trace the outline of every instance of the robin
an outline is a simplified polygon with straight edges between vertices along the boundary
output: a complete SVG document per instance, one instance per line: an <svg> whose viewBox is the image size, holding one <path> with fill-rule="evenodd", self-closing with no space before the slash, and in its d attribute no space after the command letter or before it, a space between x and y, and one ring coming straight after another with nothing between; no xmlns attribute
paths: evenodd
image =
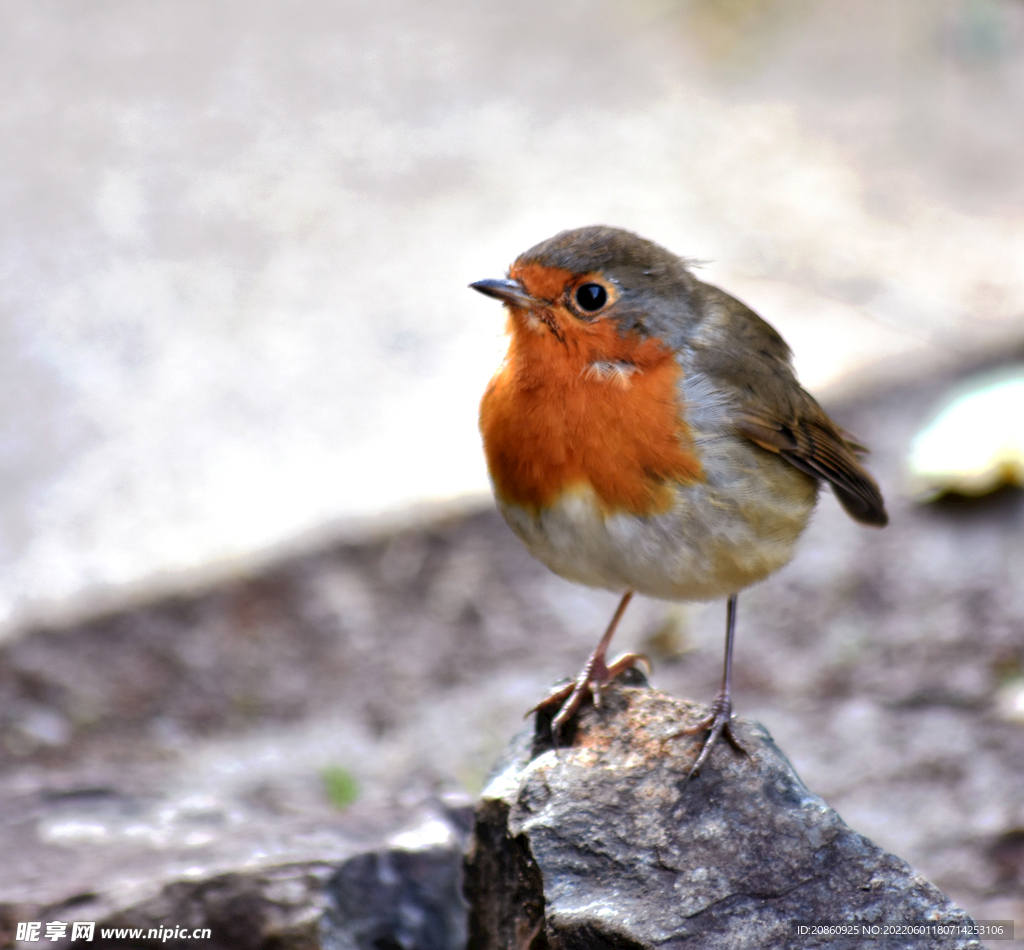
<svg viewBox="0 0 1024 950"><path fill-rule="evenodd" d="M723 680L708 716L686 733L708 733L688 777L696 774L721 736L742 753L731 727L730 683L738 593L787 564L815 506L820 484L826 481L847 513L862 524L883 527L888 519L878 486L858 460L864 448L849 438L796 381L787 344L767 322L727 293L694 277L685 260L654 243L622 229L599 226L561 232L520 255L504 279L479 280L470 287L507 305L510 340L507 356L485 391L480 408L480 428L496 501L507 523L535 557L566 579L623 594L607 629L578 677L537 704L558 709L551 725L554 739L589 694L599 704L601 687L642 658L628 653L609 663L606 651L634 592L672 600L728 599Z"/></svg>

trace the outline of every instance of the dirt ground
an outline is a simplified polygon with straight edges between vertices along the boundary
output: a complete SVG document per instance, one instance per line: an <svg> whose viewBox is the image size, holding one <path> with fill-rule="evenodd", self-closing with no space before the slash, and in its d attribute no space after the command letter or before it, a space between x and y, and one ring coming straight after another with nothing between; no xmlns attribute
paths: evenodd
<svg viewBox="0 0 1024 950"><path fill-rule="evenodd" d="M329 857L396 821L410 803L474 793L526 710L554 679L576 671L605 624L616 597L565 583L531 560L494 511L488 505L359 540L339 541L223 583L64 627L32 630L0 652L0 854L0 903L8 907L58 903L107 888L128 899L156 880L266 862ZM887 495L892 524L881 532L852 524L827 494L790 567L741 598L735 678L738 713L764 722L810 788L824 796L852 827L909 861L978 919L1024 918L1024 724L998 712L1024 673L1024 494L1008 491L982 501L919 506L903 497L901 467L909 439L952 378L945 374L869 392L832 409L838 420L872 447L871 465ZM724 605L679 606L641 600L629 614L617 647L645 649L654 658L654 684L680 697L709 701L718 683Z"/></svg>

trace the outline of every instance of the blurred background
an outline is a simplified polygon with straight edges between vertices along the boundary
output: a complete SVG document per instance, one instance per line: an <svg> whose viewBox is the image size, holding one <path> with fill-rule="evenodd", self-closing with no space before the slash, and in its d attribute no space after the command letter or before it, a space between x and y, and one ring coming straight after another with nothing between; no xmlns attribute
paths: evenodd
<svg viewBox="0 0 1024 950"><path fill-rule="evenodd" d="M560 229L597 222L626 226L708 264L703 272L760 310L792 342L804 383L819 392L858 368L925 347L955 348L1024 313L1024 9L1018 0L815 2L811 0L639 0L635 2L378 4L310 2L9 3L3 8L2 349L0 612L8 629L84 597L260 551L326 525L423 501L487 491L474 422L478 397L501 352L502 315L465 284L502 271L519 252Z"/></svg>
<svg viewBox="0 0 1024 950"><path fill-rule="evenodd" d="M524 711L555 677L576 671L603 626L615 597L576 589L530 562L491 511L476 424L477 401L503 350L503 313L465 285L501 274L519 252L561 229L597 222L625 226L704 263L700 275L751 304L789 340L802 381L868 444L895 517L883 535L848 524L828 497L794 567L745 598L738 651L739 711L763 719L808 782L856 828L917 865L978 917L1024 917L1024 731L1014 711L1024 657L1023 520L1017 495L937 513L913 506L903 482L907 445L955 378L1021 353L1024 342L1024 3L1019 0L600 0L562 2L183 0L8 0L0 9L0 480L0 711L7 846L33 850L33 870L7 869L0 901L55 901L98 874L123 883L294 852L292 821L444 790L474 793ZM621 643L654 653L659 686L708 702L715 691L723 610L642 602L631 613ZM195 815L219 815L233 836L195 837ZM73 799L82 788L114 789L100 804ZM53 787L63 788L66 813L40 802ZM256 825L276 843L237 844Z"/></svg>

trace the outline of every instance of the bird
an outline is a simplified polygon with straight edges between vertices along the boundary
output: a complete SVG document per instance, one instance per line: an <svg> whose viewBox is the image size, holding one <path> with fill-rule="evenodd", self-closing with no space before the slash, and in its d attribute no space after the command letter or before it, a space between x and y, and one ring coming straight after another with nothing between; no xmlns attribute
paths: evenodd
<svg viewBox="0 0 1024 950"><path fill-rule="evenodd" d="M610 623L577 678L556 688L534 708L554 709L551 728L556 749L560 731L589 697L599 706L603 686L645 658L629 652L608 663L607 654L615 630L634 594L681 601L727 600L725 654L720 688L706 717L680 733L706 736L686 779L698 774L721 736L740 753L746 752L732 730L731 672L739 593L789 563L825 482L850 517L866 526L883 527L889 521L880 489L860 460L867 450L834 422L796 379L790 348L775 329L742 302L693 275L695 263L625 229L591 226L561 232L521 254L502 278L477 280L468 286L505 304L509 349L482 396L478 423L496 504L507 523L533 556L565 579L622 595Z"/></svg>

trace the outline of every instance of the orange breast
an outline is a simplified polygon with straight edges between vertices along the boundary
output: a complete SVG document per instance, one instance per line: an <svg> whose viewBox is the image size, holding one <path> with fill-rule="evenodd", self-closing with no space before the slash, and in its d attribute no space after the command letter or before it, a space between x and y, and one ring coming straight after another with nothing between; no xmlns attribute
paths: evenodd
<svg viewBox="0 0 1024 950"><path fill-rule="evenodd" d="M622 512L645 515L667 510L674 497L668 482L694 483L704 477L680 411L677 393L681 372L672 352L657 340L620 336L610 320L585 324L564 313L556 313L563 340L545 329L529 329L516 316L511 320L512 338L506 360L492 380L481 402L480 425L489 469L499 498L537 512L568 490L591 488L607 513ZM624 362L636 367L625 380L605 378L587 369L595 362Z"/></svg>

